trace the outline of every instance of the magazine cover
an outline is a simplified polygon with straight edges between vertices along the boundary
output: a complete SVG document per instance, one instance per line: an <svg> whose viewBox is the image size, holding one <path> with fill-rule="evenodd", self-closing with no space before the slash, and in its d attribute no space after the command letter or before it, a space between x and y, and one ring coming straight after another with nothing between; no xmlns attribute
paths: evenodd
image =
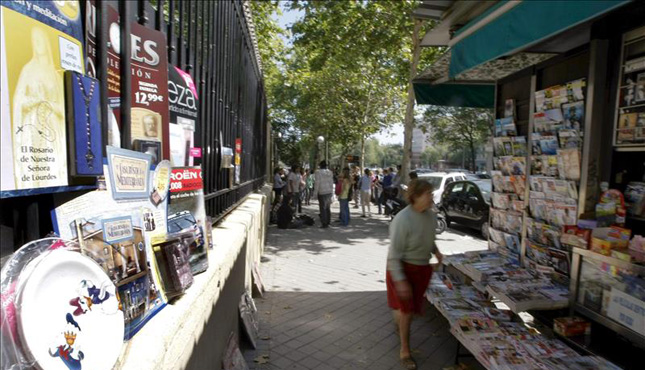
<svg viewBox="0 0 645 370"><path fill-rule="evenodd" d="M557 151L558 155L558 168L560 177L565 179L577 181L580 180L581 173L580 156L580 152L578 148L569 148L567 149L560 149Z"/></svg>
<svg viewBox="0 0 645 370"><path fill-rule="evenodd" d="M543 174L546 176L555 177L559 177L559 166L558 162L559 158L557 155L543 155Z"/></svg>
<svg viewBox="0 0 645 370"><path fill-rule="evenodd" d="M544 112L546 116L552 124L557 125L558 125L564 122L564 117L561 109L557 108L558 109L551 109L547 110Z"/></svg>
<svg viewBox="0 0 645 370"><path fill-rule="evenodd" d="M584 89L586 85L586 79L579 79L570 82L566 84L567 94L569 100L573 101L577 101L584 100Z"/></svg>
<svg viewBox="0 0 645 370"><path fill-rule="evenodd" d="M511 157L510 168L510 175L514 176L518 176L525 175L526 165L526 158L524 157L517 157L513 156L515 157Z"/></svg>
<svg viewBox="0 0 645 370"><path fill-rule="evenodd" d="M525 184L526 180L524 175L521 175L517 176L512 176L510 177L510 181L512 185L512 191L516 194L517 194L520 199L524 199L525 193Z"/></svg>
<svg viewBox="0 0 645 370"><path fill-rule="evenodd" d="M174 167L171 173L170 196L170 200L168 208L168 232L172 234L184 232L193 232L196 236L194 242L190 244L190 263L193 274L197 274L205 271L208 267L208 239L210 236L206 234L206 217L203 188L202 171L200 167Z"/></svg>
<svg viewBox="0 0 645 370"><path fill-rule="evenodd" d="M502 172L498 170L493 170L495 171L491 171L491 174L494 192L502 192L504 191L503 180L503 176Z"/></svg>
<svg viewBox="0 0 645 370"><path fill-rule="evenodd" d="M82 46L82 23L78 1L54 2L2 1L0 5L0 40L0 100L2 106L0 124L1 140L0 149L3 162L0 179L0 190L4 191L59 186L66 186L68 182L68 172L64 76L65 69L84 73Z"/></svg>
<svg viewBox="0 0 645 370"><path fill-rule="evenodd" d="M511 138L512 145L513 155L517 157L525 157L527 154L527 144L526 137L524 136L516 136Z"/></svg>
<svg viewBox="0 0 645 370"><path fill-rule="evenodd" d="M504 235L506 247L515 253L518 254L520 253L521 245L519 236L505 233Z"/></svg>
<svg viewBox="0 0 645 370"><path fill-rule="evenodd" d="M562 112L564 120L564 128L572 129L580 131L583 126L584 128L584 108L585 106L584 101L576 101L578 102L566 103L562 105Z"/></svg>
<svg viewBox="0 0 645 370"><path fill-rule="evenodd" d="M492 201L493 205L496 209L504 210L509 208L509 196L508 194L498 193L492 193L491 196Z"/></svg>
<svg viewBox="0 0 645 370"><path fill-rule="evenodd" d="M557 150L559 147L557 139L555 136L542 136L540 139L540 143L541 153L545 155L553 155L557 154Z"/></svg>
<svg viewBox="0 0 645 370"><path fill-rule="evenodd" d="M505 141L509 141L509 137L495 137L494 139L493 137L494 144L494 148L495 156L499 157L507 155L506 150Z"/></svg>
<svg viewBox="0 0 645 370"><path fill-rule="evenodd" d="M542 175L544 170L543 156L539 155L535 155L531 157L531 174L534 175Z"/></svg>
<svg viewBox="0 0 645 370"><path fill-rule="evenodd" d="M542 155L542 151L540 141L542 139L542 135L541 133L533 132L535 133L531 133L531 141L532 139L531 151L532 155Z"/></svg>
<svg viewBox="0 0 645 370"><path fill-rule="evenodd" d="M502 125L502 132L504 136L516 136L517 134L517 129L512 117L507 117L509 118L505 118L501 119Z"/></svg>
<svg viewBox="0 0 645 370"><path fill-rule="evenodd" d="M633 128L637 126L638 114L639 113L630 113L624 112L619 115L619 123L618 128L622 129L625 128Z"/></svg>
<svg viewBox="0 0 645 370"><path fill-rule="evenodd" d="M629 128L627 129L619 129L617 132L616 142L617 144L626 143L631 143L634 141L635 135L635 129L633 128Z"/></svg>
<svg viewBox="0 0 645 370"><path fill-rule="evenodd" d="M580 140L579 131L574 129L563 129L558 132L560 143L560 148L578 148L581 144Z"/></svg>

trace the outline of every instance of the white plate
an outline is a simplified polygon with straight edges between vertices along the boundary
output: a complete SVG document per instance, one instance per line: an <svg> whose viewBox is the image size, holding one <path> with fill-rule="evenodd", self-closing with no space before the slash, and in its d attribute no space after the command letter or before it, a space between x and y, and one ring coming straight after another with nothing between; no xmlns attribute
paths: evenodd
<svg viewBox="0 0 645 370"><path fill-rule="evenodd" d="M118 308L119 303L115 295L116 288L107 275L94 261L76 252L56 249L33 261L36 266L25 270L32 272L27 276L22 276L19 285L17 315L19 336L26 352L33 358L39 368L69 370L82 369L112 369L120 353L124 336L124 315ZM89 291L89 287L95 287L99 291ZM73 337L71 346L66 340Z"/></svg>

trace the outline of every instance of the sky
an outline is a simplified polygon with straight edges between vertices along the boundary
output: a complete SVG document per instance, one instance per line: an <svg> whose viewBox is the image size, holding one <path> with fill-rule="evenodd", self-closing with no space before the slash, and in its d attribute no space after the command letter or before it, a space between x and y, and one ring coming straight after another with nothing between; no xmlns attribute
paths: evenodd
<svg viewBox="0 0 645 370"><path fill-rule="evenodd" d="M387 130L374 135L372 137L377 139L381 144L403 144L404 134L404 128L402 124L396 124L388 130ZM304 15L303 11L286 9L285 5L282 6L282 15L277 17L278 22L281 27L285 29L289 28L297 20ZM293 41L288 38L284 38L284 40L287 45L291 45Z"/></svg>

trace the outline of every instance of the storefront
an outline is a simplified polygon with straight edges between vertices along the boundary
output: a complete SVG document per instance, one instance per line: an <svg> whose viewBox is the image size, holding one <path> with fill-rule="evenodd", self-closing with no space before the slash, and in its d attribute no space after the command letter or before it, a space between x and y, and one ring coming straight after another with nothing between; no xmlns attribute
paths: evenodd
<svg viewBox="0 0 645 370"><path fill-rule="evenodd" d="M515 311L567 308L569 315L582 317L593 323L591 333L580 344L563 335L559 337L580 352L608 356L616 363L629 368L643 366L636 360L625 360L625 356L641 357L645 347L645 288L644 247L640 236L645 235L644 205L645 201L645 83L645 4L637 2L605 1L573 2L522 2L498 2L486 9L455 4L442 22L466 24L450 30L450 36L441 38L441 32L448 32L450 25L439 25L425 36L426 45L450 46L448 52L414 81L417 103L424 104L494 108L496 121L490 147L493 154L493 193L490 210L489 245L498 257L473 256L455 262L459 270L468 272L480 288L504 302ZM526 271L550 277L545 283L519 279L512 284L481 278L493 272L492 266L506 265L509 261L518 262ZM510 269L494 271L505 277ZM538 315L552 321L552 314ZM530 296L542 292L540 299Z"/></svg>
<svg viewBox="0 0 645 370"><path fill-rule="evenodd" d="M2 278L1 368L82 369L202 368L236 361L241 326L252 340L257 336L257 315L250 295L253 285L261 289L258 267L268 217L266 180L271 159L263 80L249 6L241 1L216 2L150 1L36 1L10 0L0 3L1 182L0 186Z"/></svg>

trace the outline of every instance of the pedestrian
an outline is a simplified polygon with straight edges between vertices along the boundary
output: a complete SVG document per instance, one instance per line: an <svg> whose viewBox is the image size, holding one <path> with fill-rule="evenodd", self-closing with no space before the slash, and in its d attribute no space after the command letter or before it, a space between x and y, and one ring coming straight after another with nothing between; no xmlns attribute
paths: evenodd
<svg viewBox="0 0 645 370"><path fill-rule="evenodd" d="M303 202L304 204L306 197L306 190L307 192L306 184L306 180L308 175L308 171L301 167L300 170L301 177L300 186L300 209Z"/></svg>
<svg viewBox="0 0 645 370"><path fill-rule="evenodd" d="M331 220L331 211L330 209L332 201L332 195L334 191L334 181L332 172L328 170L326 160L319 163L319 169L315 171L314 182L313 184L314 188L313 192L315 197L318 197L320 216L322 228L328 228Z"/></svg>
<svg viewBox="0 0 645 370"><path fill-rule="evenodd" d="M314 187L314 173L316 172L312 170L310 174L309 172L306 179L306 200L305 198L306 205L310 205L310 201L313 193Z"/></svg>
<svg viewBox="0 0 645 370"><path fill-rule="evenodd" d="M397 165L397 171L393 174L392 181L392 187L391 185L392 191L392 198L395 198L401 194L401 188L402 180L401 165Z"/></svg>
<svg viewBox="0 0 645 370"><path fill-rule="evenodd" d="M354 208L358 209L359 207L360 190L358 185L360 180L361 174L360 167L356 166L355 166L353 170L352 181L353 188L353 192Z"/></svg>
<svg viewBox="0 0 645 370"><path fill-rule="evenodd" d="M300 185L301 181L300 166L296 165L293 165L287 179L287 191L292 202L292 206L295 213L302 213L300 193Z"/></svg>
<svg viewBox="0 0 645 370"><path fill-rule="evenodd" d="M384 170L384 175L382 183L382 187L383 191L381 198L381 202L384 207L388 200L392 198L392 188L393 172L394 172L392 167ZM386 207L384 210L384 216L389 217L388 211Z"/></svg>
<svg viewBox="0 0 645 370"><path fill-rule="evenodd" d="M284 170L280 168L276 168L274 171L274 181L273 185L274 197L272 208L272 212L279 203L280 203L281 199L282 191L285 185L285 183L282 178L283 173L284 175Z"/></svg>
<svg viewBox="0 0 645 370"><path fill-rule="evenodd" d="M361 217L366 217L365 209L367 205L369 215L371 216L371 193L373 185L372 178L370 170L366 168L364 171L364 175L360 178L359 183L361 203L362 209L362 213Z"/></svg>
<svg viewBox="0 0 645 370"><path fill-rule="evenodd" d="M411 356L410 347L410 329L413 314L421 315L424 302L424 294L428 286L432 273L432 267L429 263L433 253L441 264L443 257L435 243L436 214L433 210L432 184L423 180L415 180L410 183L407 198L409 205L396 215L389 228L390 240L387 262L386 280L388 305L393 311L394 320L399 332L401 346L400 351L400 362L407 369L417 369L417 364Z"/></svg>
<svg viewBox="0 0 645 370"><path fill-rule="evenodd" d="M339 196L340 208L340 221L342 226L347 226L350 220L350 216L349 203L352 198L353 187L352 178L350 173L350 169L346 167L339 178L341 189Z"/></svg>
<svg viewBox="0 0 645 370"><path fill-rule="evenodd" d="M382 188L380 174L379 170L378 169L375 171L375 175L373 181L373 188L374 198L375 202L378 207L378 215L382 214L381 200L382 192Z"/></svg>

